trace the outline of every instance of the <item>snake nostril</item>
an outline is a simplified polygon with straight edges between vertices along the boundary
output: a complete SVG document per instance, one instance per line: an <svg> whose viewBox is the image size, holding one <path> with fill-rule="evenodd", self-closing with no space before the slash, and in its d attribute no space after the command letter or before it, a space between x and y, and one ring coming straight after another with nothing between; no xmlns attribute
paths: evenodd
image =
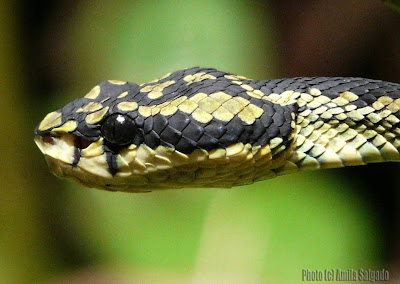
<svg viewBox="0 0 400 284"><path fill-rule="evenodd" d="M84 149L88 147L92 142L92 141L87 140L81 137L76 136L75 141L75 147L80 149Z"/></svg>

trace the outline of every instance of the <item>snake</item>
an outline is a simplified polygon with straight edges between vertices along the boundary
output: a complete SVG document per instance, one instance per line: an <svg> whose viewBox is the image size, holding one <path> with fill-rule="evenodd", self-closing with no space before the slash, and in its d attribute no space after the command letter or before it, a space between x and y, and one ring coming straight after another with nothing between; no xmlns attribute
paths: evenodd
<svg viewBox="0 0 400 284"><path fill-rule="evenodd" d="M112 191L137 192L185 188L226 188L244 185L300 171L362 165L370 163L400 161L400 84L356 77L302 77L266 80L255 80L210 68L194 67L173 72L147 83L139 84L116 80L103 81L85 95L46 115L36 128L34 140L43 154L52 173L61 178L74 181L85 186Z"/></svg>

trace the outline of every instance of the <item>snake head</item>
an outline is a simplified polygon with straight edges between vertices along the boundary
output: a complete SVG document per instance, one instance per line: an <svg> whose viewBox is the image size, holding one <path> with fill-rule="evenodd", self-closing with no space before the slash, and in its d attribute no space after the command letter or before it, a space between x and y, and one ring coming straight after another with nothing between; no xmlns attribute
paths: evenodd
<svg viewBox="0 0 400 284"><path fill-rule="evenodd" d="M130 97L134 97L139 91L138 85L120 81L110 80L101 83L96 86L84 97L73 101L67 104L62 108L47 114L35 129L35 142L44 155L51 171L58 177L72 180L91 187L102 187L106 185L108 179L112 179L117 166L109 168L108 163L114 164L110 160L111 154L115 154L134 141L137 133L131 130L135 127L132 119L121 110L113 111L114 103L130 93ZM129 101L125 101L125 106L129 105Z"/></svg>
<svg viewBox="0 0 400 284"><path fill-rule="evenodd" d="M141 85L117 81L105 81L93 88L85 97L72 101L60 109L50 113L39 124L35 131L35 142L44 154L52 172L59 177L75 180L87 186L110 190L141 192L159 189L198 187L228 187L251 183L259 179L275 176L271 170L282 164L289 153L295 139L294 104L281 105L271 102L268 98L264 99L260 81L254 81L212 69L198 68L191 68L168 74L160 79ZM270 92L269 88L265 85L265 92Z"/></svg>

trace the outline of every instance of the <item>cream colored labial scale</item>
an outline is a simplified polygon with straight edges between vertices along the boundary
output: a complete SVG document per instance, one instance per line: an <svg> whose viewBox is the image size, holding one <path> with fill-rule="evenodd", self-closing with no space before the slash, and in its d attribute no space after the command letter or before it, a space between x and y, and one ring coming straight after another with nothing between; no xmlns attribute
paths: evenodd
<svg viewBox="0 0 400 284"><path fill-rule="evenodd" d="M53 146L37 140L38 145L45 155L52 172L60 178L66 178L91 187L110 190L131 191L133 187L138 191L145 191L175 188L198 187L230 187L240 185L249 184L255 181L275 177L274 169L281 167L287 158L287 153L279 140L274 141L273 150L269 145L252 147L250 144L236 143L224 149L216 149L208 152L200 149L188 154L184 154L167 147L159 146L153 150L144 144L139 146L131 145L117 155L118 173L113 177L108 170L107 157L101 146L103 142L102 139L94 142L85 149L81 149L81 156L78 163L73 167L74 147L73 136L65 133L62 138Z"/></svg>
<svg viewBox="0 0 400 284"><path fill-rule="evenodd" d="M249 184L255 181L276 177L274 170L282 166L287 158L289 151L285 151L281 140L275 140L272 150L270 145L252 147L250 144L236 143L224 149L218 149L207 151L199 149L189 154L185 154L163 146L152 149L144 144L138 146L132 145L117 155L118 173L113 177L106 171L98 171L98 169L106 169L106 154L93 150L100 148L95 145L83 150L81 159L78 164L80 171L75 172L78 182L82 181L99 188L98 182L99 178L104 185L103 189L111 189L130 192L133 187L140 191L145 191L161 189L195 187L230 187L240 185Z"/></svg>

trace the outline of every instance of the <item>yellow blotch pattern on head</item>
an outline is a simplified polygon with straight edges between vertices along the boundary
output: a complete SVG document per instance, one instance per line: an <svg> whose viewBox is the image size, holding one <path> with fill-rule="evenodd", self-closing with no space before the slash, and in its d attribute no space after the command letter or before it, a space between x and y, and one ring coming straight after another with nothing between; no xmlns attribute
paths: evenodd
<svg viewBox="0 0 400 284"><path fill-rule="evenodd" d="M76 110L76 112L91 112L99 110L103 107L101 103L95 102L89 102L88 104Z"/></svg>
<svg viewBox="0 0 400 284"><path fill-rule="evenodd" d="M149 86L144 87L139 91L144 92L150 92L146 95L151 99L156 99L162 97L163 93L162 92L165 88L175 83L175 81L171 80L169 81L165 81L167 82L151 85L147 85Z"/></svg>
<svg viewBox="0 0 400 284"><path fill-rule="evenodd" d="M110 107L106 107L98 111L87 115L85 119L88 124L94 124L99 122L104 116L107 112L109 108Z"/></svg>
<svg viewBox="0 0 400 284"><path fill-rule="evenodd" d="M138 104L135 102L122 102L117 105L118 109L122 110L123 111L132 111L137 109L138 108Z"/></svg>
<svg viewBox="0 0 400 284"><path fill-rule="evenodd" d="M65 133L74 131L75 130L77 126L77 122L72 120L70 120L63 124L62 126L55 128L52 129L53 132L65 132Z"/></svg>
<svg viewBox="0 0 400 284"><path fill-rule="evenodd" d="M123 85L127 83L126 81L114 80L108 80L109 83L116 85Z"/></svg>
<svg viewBox="0 0 400 284"><path fill-rule="evenodd" d="M95 86L85 97L85 98L92 99L96 99L100 93L100 88L99 86Z"/></svg>
<svg viewBox="0 0 400 284"><path fill-rule="evenodd" d="M44 118L39 125L38 129L41 131L43 131L59 125L62 123L61 113L57 112L52 112L48 114Z"/></svg>

